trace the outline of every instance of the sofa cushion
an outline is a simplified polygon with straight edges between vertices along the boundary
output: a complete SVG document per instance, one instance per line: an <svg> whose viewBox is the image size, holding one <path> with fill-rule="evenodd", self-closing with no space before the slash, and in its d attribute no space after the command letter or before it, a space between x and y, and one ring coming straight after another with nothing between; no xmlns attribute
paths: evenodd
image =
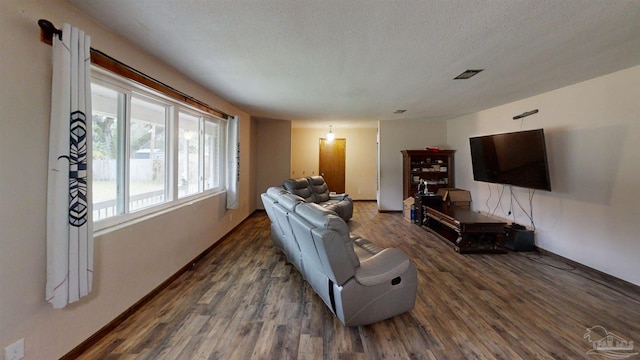
<svg viewBox="0 0 640 360"><path fill-rule="evenodd" d="M272 198L277 199L277 196L278 198L280 194L288 192L284 189L285 188L273 186L268 188L266 193Z"/></svg>
<svg viewBox="0 0 640 360"><path fill-rule="evenodd" d="M308 203L303 206L296 207L295 212L304 218L313 226L329 230L333 230L349 239L349 228L345 221L339 217L337 215L334 211L325 208L315 203Z"/></svg>
<svg viewBox="0 0 640 360"><path fill-rule="evenodd" d="M309 203L296 207L295 213L301 216L311 225L324 230L331 230L337 232L340 238L344 240L340 250L345 252L352 266L355 267L359 265L359 259L354 249L352 240L349 232L349 228L346 222L332 211L326 209L315 203Z"/></svg>
<svg viewBox="0 0 640 360"><path fill-rule="evenodd" d="M309 185L313 192L315 197L315 202L320 203L329 201L330 196L329 195L329 191L328 186L322 176L312 176L308 177Z"/></svg>
<svg viewBox="0 0 640 360"><path fill-rule="evenodd" d="M347 221L352 217L353 211L353 204L351 200L331 200L320 203L320 205L330 210L335 212L335 213L346 221Z"/></svg>
<svg viewBox="0 0 640 360"><path fill-rule="evenodd" d="M283 192L277 197L277 201L288 211L293 212L296 206L301 203L304 203L304 199L299 196L287 192Z"/></svg>
<svg viewBox="0 0 640 360"><path fill-rule="evenodd" d="M385 249L373 243L366 239L358 237L358 238L354 239L355 246L356 245L369 253L369 254L374 255Z"/></svg>
<svg viewBox="0 0 640 360"><path fill-rule="evenodd" d="M305 202L315 202L315 196L312 188L309 183L308 178L300 178L298 179L291 179L285 180L283 184L284 188L290 192L303 198Z"/></svg>
<svg viewBox="0 0 640 360"><path fill-rule="evenodd" d="M335 213L346 221L350 220L353 214L353 205L352 201L347 194L331 194L325 181L322 176L312 176L307 178L289 179L284 181L283 186L286 190L303 198L305 202L319 204L327 209L335 211Z"/></svg>
<svg viewBox="0 0 640 360"><path fill-rule="evenodd" d="M276 217L275 208L277 202L276 197L279 193L275 187L273 192L270 187L266 193L261 194L261 198L264 205L265 210L269 217L271 221L271 238L274 246L284 252L285 251L284 240L284 232L281 227ZM269 195L270 191L272 195L273 194L277 194L275 196ZM280 188L281 191L285 191L284 189Z"/></svg>
<svg viewBox="0 0 640 360"><path fill-rule="evenodd" d="M397 249L393 248L387 248L375 255L361 262L360 267L356 269L355 279L361 284L367 286L374 286L391 280L405 273L410 265L410 261L404 253Z"/></svg>

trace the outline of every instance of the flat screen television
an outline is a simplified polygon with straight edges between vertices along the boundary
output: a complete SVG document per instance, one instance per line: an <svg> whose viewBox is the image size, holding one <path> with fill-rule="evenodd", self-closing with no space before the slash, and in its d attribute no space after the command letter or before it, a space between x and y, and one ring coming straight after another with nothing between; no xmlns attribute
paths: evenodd
<svg viewBox="0 0 640 360"><path fill-rule="evenodd" d="M526 188L551 191L544 133L542 129L515 132L474 137L469 138L470 145L474 180L485 182L511 185Z"/></svg>

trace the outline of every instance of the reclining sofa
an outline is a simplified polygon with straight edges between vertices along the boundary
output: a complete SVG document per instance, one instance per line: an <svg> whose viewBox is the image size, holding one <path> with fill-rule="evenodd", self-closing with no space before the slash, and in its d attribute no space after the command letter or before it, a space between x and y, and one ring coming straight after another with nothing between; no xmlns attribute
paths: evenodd
<svg viewBox="0 0 640 360"><path fill-rule="evenodd" d="M326 305L345 326L360 326L380 321L411 310L415 302L417 287L417 276L415 267L403 252L394 248L382 248L361 237L350 234L348 224L334 212L315 203L310 202L279 187L270 187L261 197L266 211L271 222L271 236L274 246L283 252L288 262L294 265Z"/></svg>
<svg viewBox="0 0 640 360"><path fill-rule="evenodd" d="M331 194L325 181L322 176L312 176L307 178L289 179L284 182L283 187L288 191L303 198L305 202L312 202L320 205L323 207L333 211L339 216L347 222L351 219L353 212L353 203L350 197L346 194Z"/></svg>

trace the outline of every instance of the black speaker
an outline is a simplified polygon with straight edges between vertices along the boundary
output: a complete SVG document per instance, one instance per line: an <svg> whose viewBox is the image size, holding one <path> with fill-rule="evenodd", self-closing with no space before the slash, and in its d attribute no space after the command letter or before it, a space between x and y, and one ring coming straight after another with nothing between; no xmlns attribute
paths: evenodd
<svg viewBox="0 0 640 360"><path fill-rule="evenodd" d="M535 248L534 238L534 234L532 230L529 230L518 228L518 226L507 225L505 228L505 246L509 249L513 251L533 251Z"/></svg>
<svg viewBox="0 0 640 360"><path fill-rule="evenodd" d="M421 199L422 205L427 205L425 206L434 205L442 205L443 203L442 195L434 194L430 194L428 195L421 195Z"/></svg>

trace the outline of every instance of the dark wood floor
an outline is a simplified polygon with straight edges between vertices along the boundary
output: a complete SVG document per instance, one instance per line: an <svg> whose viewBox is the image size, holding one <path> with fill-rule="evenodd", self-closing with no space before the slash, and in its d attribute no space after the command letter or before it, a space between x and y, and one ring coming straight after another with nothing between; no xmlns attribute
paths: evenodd
<svg viewBox="0 0 640 360"><path fill-rule="evenodd" d="M394 318L364 327L344 328L296 271L270 243L269 220L264 212L256 212L190 271L184 274L152 300L81 356L88 359L416 359L603 359L600 355L587 353L593 346L584 336L588 328L599 325L618 336L635 342L635 353L640 350L640 289L627 283L613 280L596 272L562 262L559 258L532 253L458 255L447 243L417 226L404 221L400 213L378 213L374 202L356 202L354 217L350 223L352 231L384 247L396 247L408 254L418 269L419 285L415 309Z"/></svg>

